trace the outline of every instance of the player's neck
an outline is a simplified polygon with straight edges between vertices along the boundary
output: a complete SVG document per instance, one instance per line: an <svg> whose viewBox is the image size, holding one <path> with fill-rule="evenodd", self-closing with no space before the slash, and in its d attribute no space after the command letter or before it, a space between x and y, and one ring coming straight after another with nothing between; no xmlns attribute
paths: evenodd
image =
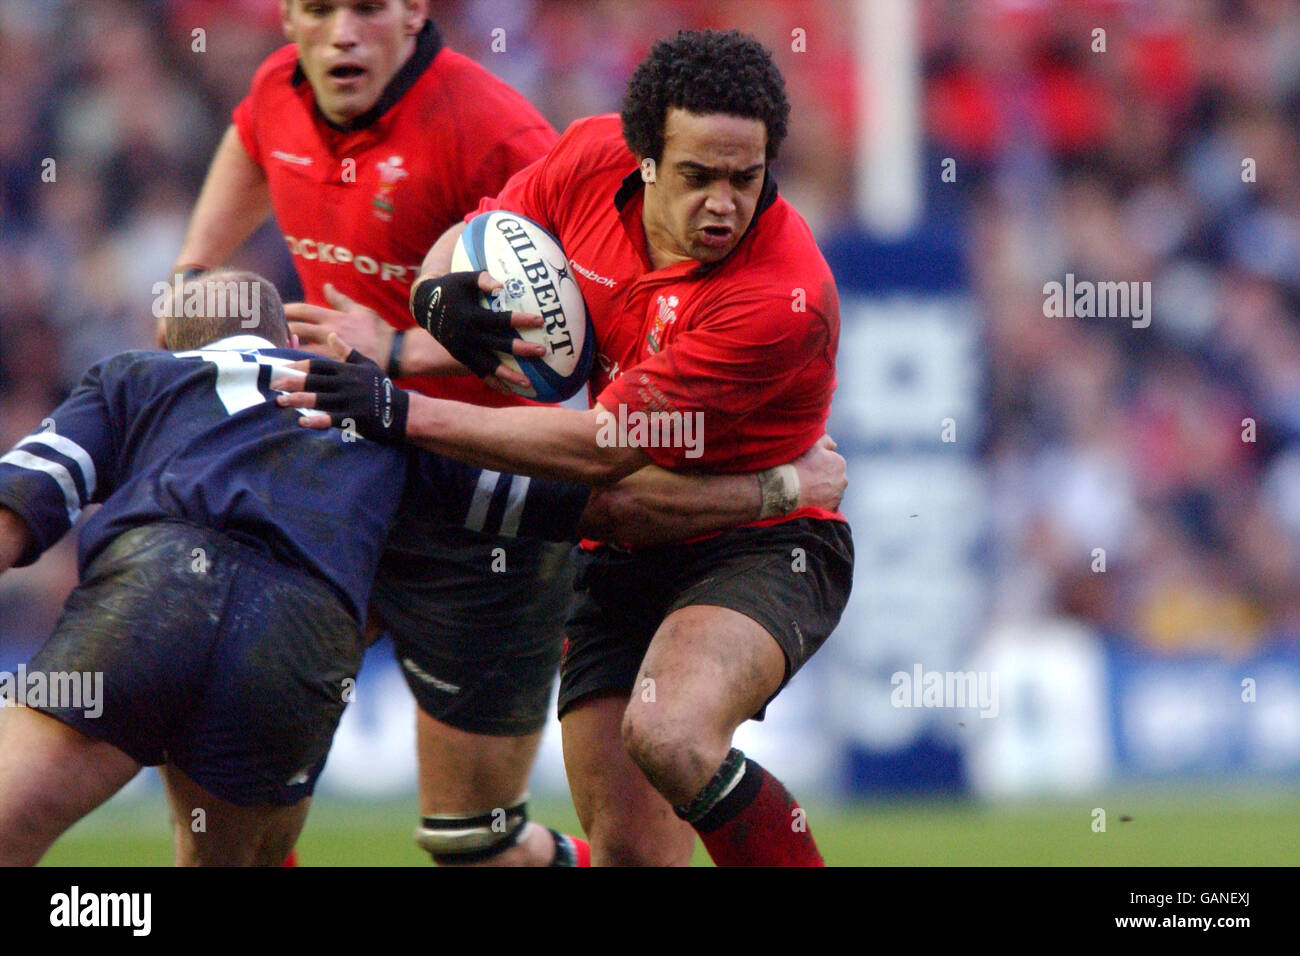
<svg viewBox="0 0 1300 956"><path fill-rule="evenodd" d="M654 207L648 195L643 199L642 224L645 237L646 251L653 269L658 270L686 261L695 261L692 257L683 252L672 238L670 231L659 223L654 213Z"/></svg>

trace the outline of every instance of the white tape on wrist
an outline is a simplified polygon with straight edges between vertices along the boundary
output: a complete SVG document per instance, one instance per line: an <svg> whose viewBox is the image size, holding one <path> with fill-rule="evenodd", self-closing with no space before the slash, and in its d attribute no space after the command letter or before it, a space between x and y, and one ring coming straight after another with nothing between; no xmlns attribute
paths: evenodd
<svg viewBox="0 0 1300 956"><path fill-rule="evenodd" d="M787 464L757 472L762 499L761 519L789 514L798 508L800 489L798 473L793 465Z"/></svg>

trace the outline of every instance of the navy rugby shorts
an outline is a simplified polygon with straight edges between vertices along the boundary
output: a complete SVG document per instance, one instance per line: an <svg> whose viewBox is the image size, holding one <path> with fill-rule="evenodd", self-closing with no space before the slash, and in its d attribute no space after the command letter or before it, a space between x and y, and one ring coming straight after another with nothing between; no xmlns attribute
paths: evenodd
<svg viewBox="0 0 1300 956"><path fill-rule="evenodd" d="M570 546L533 539L491 536L464 528L431 525L405 505L394 523L372 592L371 605L392 638L397 660L419 707L435 719L466 732L497 736L521 736L540 731L546 722L564 640L564 621L573 597Z"/></svg>
<svg viewBox="0 0 1300 956"><path fill-rule="evenodd" d="M176 522L144 525L119 535L89 564L83 581L72 593L50 639L28 665L28 671L103 673L102 713L64 706L40 708L86 735L110 743L144 765L172 764L217 797L238 805L292 805L312 793L361 663L364 647L359 627L337 594L324 583L220 532Z"/></svg>

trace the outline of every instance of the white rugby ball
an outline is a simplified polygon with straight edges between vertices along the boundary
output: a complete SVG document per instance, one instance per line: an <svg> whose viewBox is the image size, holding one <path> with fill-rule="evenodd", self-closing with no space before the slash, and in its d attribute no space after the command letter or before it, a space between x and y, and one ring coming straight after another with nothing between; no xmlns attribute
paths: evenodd
<svg viewBox="0 0 1300 956"><path fill-rule="evenodd" d="M532 383L530 389L509 385L517 394L544 402L562 402L584 387L590 375L594 350L594 339L585 303L570 269L567 257L556 238L537 223L517 213L495 210L478 215L467 224L454 249L451 264L452 272L485 270L504 285L495 292L483 296L484 305L496 311L519 311L543 315L545 323L541 328L513 329L514 336L547 345L547 353L539 358L521 358L505 353L497 352L505 366L521 371Z"/></svg>

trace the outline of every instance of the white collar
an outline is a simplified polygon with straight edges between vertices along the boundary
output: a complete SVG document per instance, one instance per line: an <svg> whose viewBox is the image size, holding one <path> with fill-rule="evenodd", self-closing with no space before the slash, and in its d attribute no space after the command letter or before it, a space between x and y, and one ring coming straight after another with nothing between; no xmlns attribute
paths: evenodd
<svg viewBox="0 0 1300 956"><path fill-rule="evenodd" d="M259 336L246 334L240 334L228 337L204 346L199 351L206 351L219 350L242 351L264 349L284 348L287 346L276 346L271 342Z"/></svg>

